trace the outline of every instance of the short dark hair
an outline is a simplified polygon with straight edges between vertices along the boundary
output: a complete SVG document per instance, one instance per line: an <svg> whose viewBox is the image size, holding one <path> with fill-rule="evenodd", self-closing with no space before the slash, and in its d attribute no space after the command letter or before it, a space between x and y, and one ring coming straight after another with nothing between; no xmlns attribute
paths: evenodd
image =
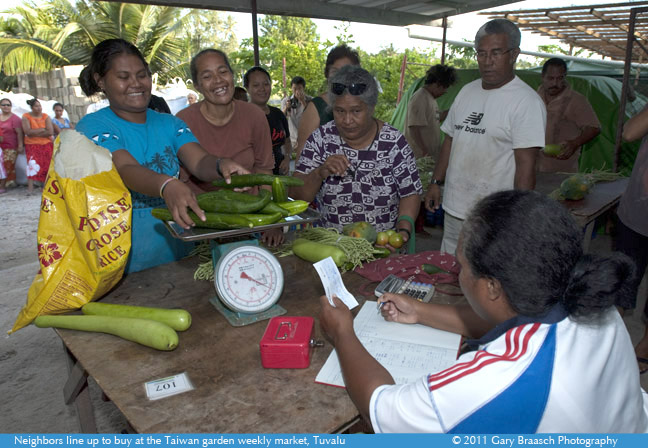
<svg viewBox="0 0 648 448"><path fill-rule="evenodd" d="M291 86L294 84L299 84L305 87L306 86L306 82L304 78L300 76L296 76L292 78L291 82Z"/></svg>
<svg viewBox="0 0 648 448"><path fill-rule="evenodd" d="M249 100L248 95L248 94L245 88L238 86L237 85L234 89L234 93L233 97L238 100L247 102Z"/></svg>
<svg viewBox="0 0 648 448"><path fill-rule="evenodd" d="M329 53L326 60L324 72L325 78L328 79L329 75L330 68L336 61L340 59L347 58L351 60L353 65L360 65L360 60L358 52L352 49L345 44L341 44L333 48Z"/></svg>
<svg viewBox="0 0 648 448"><path fill-rule="evenodd" d="M257 72L261 72L265 74L271 82L271 77L269 73L265 68L258 66L254 66L247 70L243 77L243 83L245 88L249 88L249 78L252 73Z"/></svg>
<svg viewBox="0 0 648 448"><path fill-rule="evenodd" d="M41 104L40 103L40 101L35 97L34 97L30 99L25 102L32 108L37 103Z"/></svg>
<svg viewBox="0 0 648 448"><path fill-rule="evenodd" d="M460 248L474 275L479 278L490 278L499 281L508 299L509 304L516 313L532 317L544 316L556 303L561 303L570 316L583 319L596 317L613 305L618 297L636 294L635 270L629 258L620 253L602 255L584 254L582 247L582 232L565 206L547 196L534 191L509 190L492 194L479 201L470 212L461 230L462 242Z"/></svg>
<svg viewBox="0 0 648 448"><path fill-rule="evenodd" d="M501 19L494 19L489 21L480 27L476 34L474 44L476 49L478 46L481 39L487 35L500 34L504 34L508 36L508 41L509 49L519 48L521 40L521 33L516 24L509 20L499 18Z"/></svg>
<svg viewBox="0 0 648 448"><path fill-rule="evenodd" d="M233 73L229 60L225 52L221 50L209 48L200 51L191 59L190 64L190 68L191 78L194 84L194 85L198 85L197 60L202 56L206 54L217 54L221 56L224 60L225 64L229 70L229 71Z"/></svg>
<svg viewBox="0 0 648 448"><path fill-rule="evenodd" d="M563 59L554 57L549 59L543 64L543 65L541 74L544 75L548 69L549 66L553 66L560 67L564 69L565 73L567 72L567 65L565 61Z"/></svg>
<svg viewBox="0 0 648 448"><path fill-rule="evenodd" d="M58 106L62 108L63 110L64 108L63 104L62 104L58 102L57 102L52 106L52 110L53 110Z"/></svg>
<svg viewBox="0 0 648 448"><path fill-rule="evenodd" d="M79 83L83 92L87 96L91 96L101 91L101 89L97 83L94 75L98 74L101 79L109 71L113 59L123 54L129 54L137 56L141 61L150 76L151 75L149 66L141 53L135 45L123 39L107 39L96 45L93 50L90 63L81 72L79 78Z"/></svg>
<svg viewBox="0 0 648 448"><path fill-rule="evenodd" d="M431 67L426 71L426 75L425 84L427 85L437 83L442 86L447 88L454 84L457 78L456 74L456 70L452 67L440 64L438 64Z"/></svg>
<svg viewBox="0 0 648 448"><path fill-rule="evenodd" d="M3 101L8 101L11 107L12 105L12 101L8 98L3 98L0 100L0 104Z"/></svg>

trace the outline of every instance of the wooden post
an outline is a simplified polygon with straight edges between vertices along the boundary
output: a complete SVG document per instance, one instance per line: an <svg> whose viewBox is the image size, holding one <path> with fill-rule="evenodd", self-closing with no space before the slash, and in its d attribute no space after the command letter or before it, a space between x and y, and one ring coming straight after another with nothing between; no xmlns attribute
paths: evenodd
<svg viewBox="0 0 648 448"><path fill-rule="evenodd" d="M403 59L399 83L399 87L397 99L397 106L400 101L402 96L404 84L404 79L406 71L407 61L407 53L405 53Z"/></svg>
<svg viewBox="0 0 648 448"><path fill-rule="evenodd" d="M282 58L282 75L284 94L286 90L286 57Z"/></svg>
<svg viewBox="0 0 648 448"><path fill-rule="evenodd" d="M442 47L441 64L443 65L445 62L446 39L447 29L447 17L443 17L442 23L443 27Z"/></svg>
<svg viewBox="0 0 648 448"><path fill-rule="evenodd" d="M632 57L633 44L635 39L634 32L637 8L631 8L630 15L625 60L621 96L621 101L619 107L617 123L617 129L614 148L613 169L614 172L618 172L622 140L622 136L625 113L625 108L627 100L628 87Z"/></svg>
<svg viewBox="0 0 648 448"><path fill-rule="evenodd" d="M257 4L256 0L251 0L252 17L253 33L254 62L255 66L260 66L259 49L258 33L257 24Z"/></svg>

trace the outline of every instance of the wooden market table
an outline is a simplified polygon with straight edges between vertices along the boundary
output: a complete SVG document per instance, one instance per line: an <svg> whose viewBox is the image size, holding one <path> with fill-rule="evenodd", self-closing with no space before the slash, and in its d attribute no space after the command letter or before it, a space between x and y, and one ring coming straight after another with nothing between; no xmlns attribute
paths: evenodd
<svg viewBox="0 0 648 448"><path fill-rule="evenodd" d="M333 348L327 341L323 348L315 348L309 369L264 369L261 364L259 345L268 320L241 327L232 327L208 300L216 294L212 283L192 279L199 260L194 257L126 276L116 289L103 298L101 302L185 309L191 313L193 322L189 330L179 333L179 346L172 352L159 351L109 335L57 329L71 363L70 376L64 388L66 403L76 402L82 432L97 432L87 389L87 375L91 376L127 419L134 430L140 433L328 433L342 431L358 419L358 411L349 398L345 389L317 384L313 381ZM312 264L291 256L280 258L286 284L278 304L287 310L287 316L311 316L316 318L315 338L323 340L317 319L323 287ZM153 401L147 400L144 383L182 373L186 372L195 390ZM343 277L345 284L362 305L366 299L375 300L370 281L354 273L345 273Z"/></svg>
<svg viewBox="0 0 648 448"><path fill-rule="evenodd" d="M586 251L588 248L596 218L609 211L617 205L628 184L628 178L621 179L609 182L600 182L595 184L589 193L584 199L576 201L561 201L570 211L575 220L584 230L584 237L583 246ZM537 173L536 186L536 190L547 195L558 188L563 180L570 176L570 174L552 173Z"/></svg>

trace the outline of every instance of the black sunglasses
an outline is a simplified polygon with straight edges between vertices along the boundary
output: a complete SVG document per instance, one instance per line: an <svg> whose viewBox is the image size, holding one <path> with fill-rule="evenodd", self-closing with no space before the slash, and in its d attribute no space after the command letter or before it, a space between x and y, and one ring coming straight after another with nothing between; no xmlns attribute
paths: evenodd
<svg viewBox="0 0 648 448"><path fill-rule="evenodd" d="M11 106L11 104L7 103L2 103L4 104L0 104L0 106L4 106L2 107L7 106Z"/></svg>
<svg viewBox="0 0 648 448"><path fill-rule="evenodd" d="M340 83L332 83L331 87L331 91L336 95L341 95L346 88L350 94L354 96L360 95L367 90L367 84L361 83L353 83L347 86L347 85Z"/></svg>

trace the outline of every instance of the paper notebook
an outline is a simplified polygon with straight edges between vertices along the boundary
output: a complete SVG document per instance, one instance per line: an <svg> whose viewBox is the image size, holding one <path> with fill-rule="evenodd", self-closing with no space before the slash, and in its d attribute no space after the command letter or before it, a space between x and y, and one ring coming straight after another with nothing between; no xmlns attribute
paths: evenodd
<svg viewBox="0 0 648 448"><path fill-rule="evenodd" d="M417 324L403 324L386 321L377 310L377 303L373 301L365 301L354 321L354 330L360 341L367 350L392 376L397 384L409 383L425 375L443 370L451 366L455 363L461 341L460 335ZM345 387L336 351L333 350L317 376L315 382L334 386Z"/></svg>

